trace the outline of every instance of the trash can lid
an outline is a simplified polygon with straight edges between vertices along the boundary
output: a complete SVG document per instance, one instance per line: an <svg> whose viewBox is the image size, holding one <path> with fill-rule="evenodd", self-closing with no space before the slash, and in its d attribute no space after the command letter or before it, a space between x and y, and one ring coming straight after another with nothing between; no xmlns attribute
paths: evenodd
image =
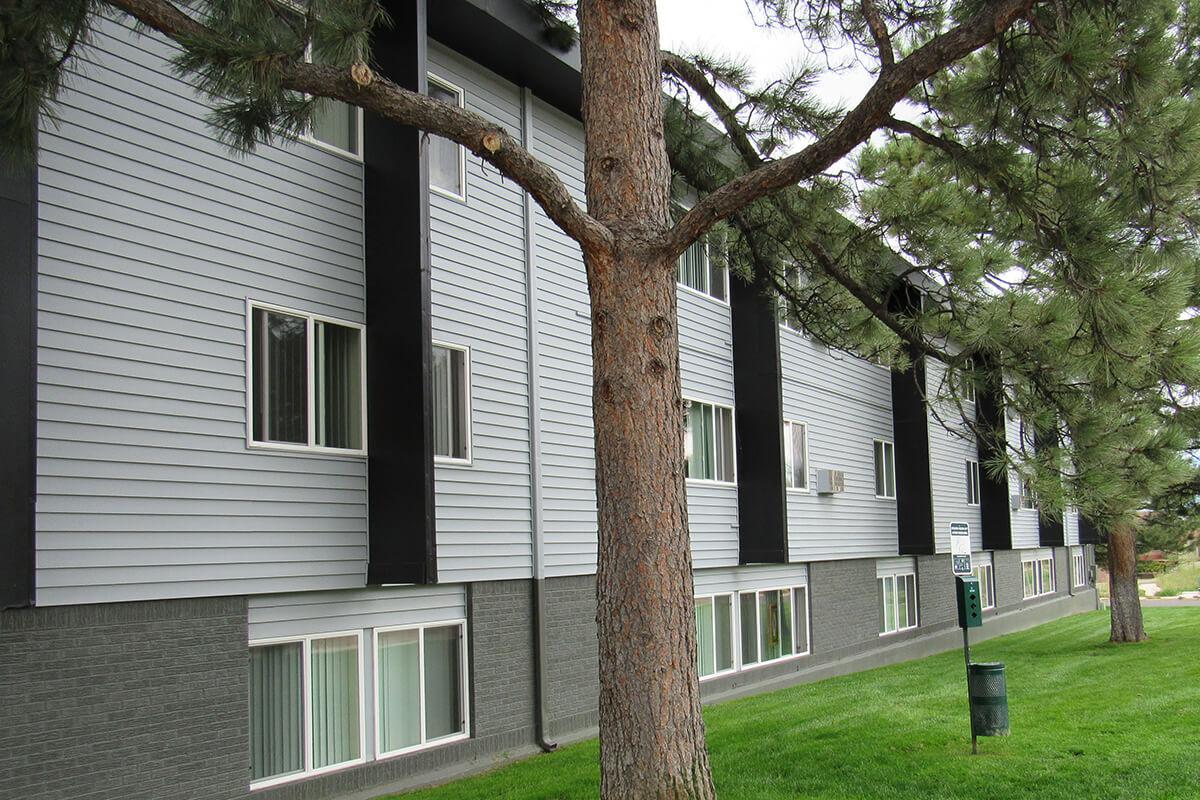
<svg viewBox="0 0 1200 800"><path fill-rule="evenodd" d="M969 665L972 672L1000 672L1004 670L1004 666L1003 662L973 662Z"/></svg>

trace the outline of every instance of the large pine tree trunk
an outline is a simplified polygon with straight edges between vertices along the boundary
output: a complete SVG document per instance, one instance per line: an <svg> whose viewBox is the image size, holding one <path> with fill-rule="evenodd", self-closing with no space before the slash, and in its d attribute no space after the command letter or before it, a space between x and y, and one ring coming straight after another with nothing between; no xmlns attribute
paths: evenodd
<svg viewBox="0 0 1200 800"><path fill-rule="evenodd" d="M674 258L651 245L669 225L670 171L663 138L658 29L654 0L584 0L579 9L584 82L583 105L586 140L585 175L589 211L615 234L611 247L585 249L592 315L599 548L597 567L600 689L601 796L607 800L647 798L714 798L696 674L692 568L684 489L683 415L680 390Z"/></svg>
<svg viewBox="0 0 1200 800"><path fill-rule="evenodd" d="M1128 524L1118 524L1108 532L1108 550L1111 616L1111 630L1110 641L1119 643L1138 642L1148 639L1144 629L1142 611L1138 594L1136 567L1136 530Z"/></svg>

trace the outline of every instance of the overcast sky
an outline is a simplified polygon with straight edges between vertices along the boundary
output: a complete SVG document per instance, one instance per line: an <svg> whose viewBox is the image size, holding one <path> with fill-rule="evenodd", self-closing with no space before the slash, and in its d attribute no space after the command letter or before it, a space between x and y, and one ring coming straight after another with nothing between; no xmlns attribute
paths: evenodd
<svg viewBox="0 0 1200 800"><path fill-rule="evenodd" d="M784 74L790 64L807 61L823 64L825 58L809 51L799 34L756 26L743 0L658 0L662 44L666 49L685 52L698 50L742 58L750 65L759 80ZM870 86L871 77L863 67L855 65L849 69L826 75L817 88L826 102L839 102L847 106L856 103Z"/></svg>

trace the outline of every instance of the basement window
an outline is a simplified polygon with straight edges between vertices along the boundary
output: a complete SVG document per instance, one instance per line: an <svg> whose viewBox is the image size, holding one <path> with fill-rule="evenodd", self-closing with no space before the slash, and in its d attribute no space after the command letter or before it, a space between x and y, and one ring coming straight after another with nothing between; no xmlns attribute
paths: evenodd
<svg viewBox="0 0 1200 800"><path fill-rule="evenodd" d="M363 692L361 677L361 632L301 639L250 644L250 680L249 697L251 788L260 788L303 776L318 774L364 761L365 741L362 710Z"/></svg>
<svg viewBox="0 0 1200 800"><path fill-rule="evenodd" d="M759 590L739 593L741 658L742 666L749 666L807 654L810 648L807 588L802 586Z"/></svg>
<svg viewBox="0 0 1200 800"><path fill-rule="evenodd" d="M878 580L880 607L880 635L886 635L917 627L918 623L916 577L914 573L880 576Z"/></svg>
<svg viewBox="0 0 1200 800"><path fill-rule="evenodd" d="M733 594L727 593L695 598L695 614L697 630L697 659L698 673L701 678L709 677L731 671L735 668L734 661Z"/></svg>

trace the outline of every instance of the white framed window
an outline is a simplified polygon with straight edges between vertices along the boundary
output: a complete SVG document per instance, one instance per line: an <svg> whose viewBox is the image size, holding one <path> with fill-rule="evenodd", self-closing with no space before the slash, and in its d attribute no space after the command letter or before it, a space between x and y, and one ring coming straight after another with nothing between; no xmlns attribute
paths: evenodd
<svg viewBox="0 0 1200 800"><path fill-rule="evenodd" d="M968 357L965 361L963 370L960 374L960 385L963 401L970 404L976 404L976 395L974 383L974 362L972 358Z"/></svg>
<svg viewBox="0 0 1200 800"><path fill-rule="evenodd" d="M1023 510L1032 510L1036 506L1034 494L1030 484L1025 478L1018 478L1019 488L1019 508Z"/></svg>
<svg viewBox="0 0 1200 800"><path fill-rule="evenodd" d="M895 456L894 443L879 439L873 441L874 459L875 497L880 498L894 499L896 495L895 470Z"/></svg>
<svg viewBox="0 0 1200 800"><path fill-rule="evenodd" d="M247 301L247 342L248 446L361 455L366 453L366 386L365 327L359 324L280 307Z"/></svg>
<svg viewBox="0 0 1200 800"><path fill-rule="evenodd" d="M989 563L981 563L972 566L972 576L979 582L983 609L987 610L995 607L996 603L993 565Z"/></svg>
<svg viewBox="0 0 1200 800"><path fill-rule="evenodd" d="M918 625L918 603L916 583L916 575L912 573L900 573L877 577L880 607L880 635L886 635L913 628Z"/></svg>
<svg viewBox="0 0 1200 800"><path fill-rule="evenodd" d="M965 464L966 470L966 489L967 505L972 506L980 506L980 466L978 461L974 460L966 460Z"/></svg>
<svg viewBox="0 0 1200 800"><path fill-rule="evenodd" d="M465 620L416 626L376 628L374 632L374 699L376 755L381 759L469 737L469 695Z"/></svg>
<svg viewBox="0 0 1200 800"><path fill-rule="evenodd" d="M433 439L435 462L441 463L469 465L471 461L471 388L470 349L464 346L434 343L432 350L431 384L432 392Z"/></svg>
<svg viewBox="0 0 1200 800"><path fill-rule="evenodd" d="M1025 599L1051 594L1056 591L1055 580L1055 572L1053 555L1022 561L1023 583L1023 591Z"/></svg>
<svg viewBox="0 0 1200 800"><path fill-rule="evenodd" d="M701 679L730 672L736 669L734 646L735 641L733 607L733 592L695 597L695 615L697 630L697 660L698 672Z"/></svg>
<svg viewBox="0 0 1200 800"><path fill-rule="evenodd" d="M301 140L326 150L361 161L363 149L363 112L359 107L329 98L317 98L309 126L300 136ZM283 14L301 16L306 14L307 0L284 0L277 8ZM305 60L311 63L321 63L320 58L320 41L308 40L305 50ZM315 36L320 37L325 32L318 26Z"/></svg>
<svg viewBox="0 0 1200 800"><path fill-rule="evenodd" d="M685 431L686 479L693 481L702 481L731 484L736 482L733 409L729 407L697 401L688 400Z"/></svg>
<svg viewBox="0 0 1200 800"><path fill-rule="evenodd" d="M1088 577L1085 555L1081 547L1072 550L1072 569L1073 585L1077 587L1086 586Z"/></svg>
<svg viewBox="0 0 1200 800"><path fill-rule="evenodd" d="M363 706L362 632L351 632L250 642L250 674L249 705L252 790L365 762L365 732Z"/></svg>
<svg viewBox="0 0 1200 800"><path fill-rule="evenodd" d="M690 245L679 258L677 280L678 284L724 303L728 303L729 295L729 277L727 269L719 265L711 258L710 247L706 239L702 238Z"/></svg>
<svg viewBox="0 0 1200 800"><path fill-rule="evenodd" d="M740 642L740 660L743 668L810 653L807 587L801 586L739 592Z"/></svg>
<svg viewBox="0 0 1200 800"><path fill-rule="evenodd" d="M431 189L450 198L466 201L466 151L464 147L448 139L430 134L428 140L429 182ZM465 107L465 94L463 89L444 79L431 73L427 75L427 94L434 99L461 108Z"/></svg>
<svg viewBox="0 0 1200 800"><path fill-rule="evenodd" d="M809 490L808 465L808 449L807 424L798 422L785 421L783 425L784 431L785 475L787 489L804 490Z"/></svg>

